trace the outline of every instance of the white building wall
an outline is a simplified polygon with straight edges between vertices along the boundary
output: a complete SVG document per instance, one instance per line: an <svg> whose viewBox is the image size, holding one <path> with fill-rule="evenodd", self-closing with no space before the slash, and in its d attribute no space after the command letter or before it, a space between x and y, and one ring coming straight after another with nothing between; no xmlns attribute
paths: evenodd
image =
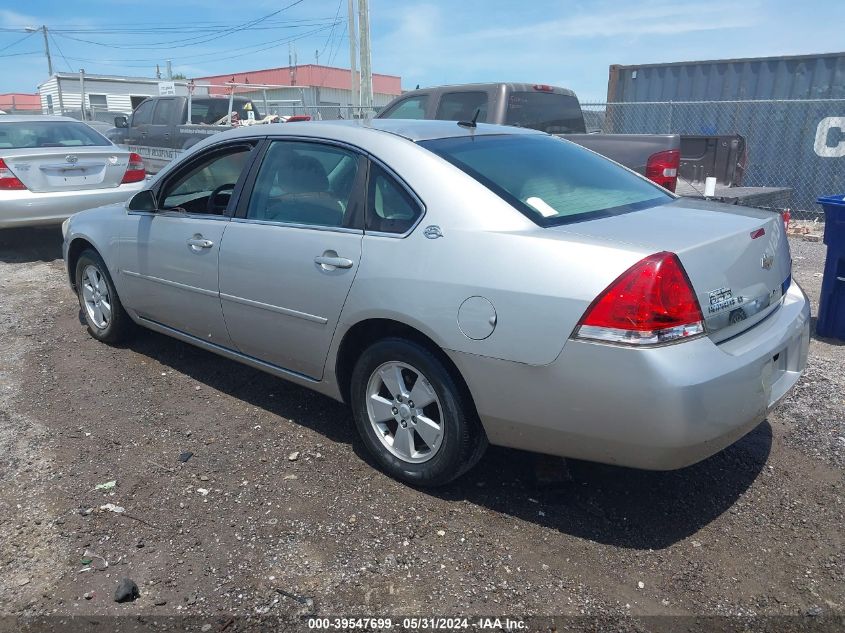
<svg viewBox="0 0 845 633"><path fill-rule="evenodd" d="M157 80L141 80L130 78L108 78L86 75L84 83L86 108L91 108L90 95L95 94L105 95L107 110L130 113L132 109L131 96L139 97L158 96L159 89ZM60 114L59 86L61 90L61 101L65 111L81 110L80 80L78 76L53 76L38 87L41 99L42 113L48 113L48 94L52 100L54 114ZM175 89L177 95L187 95L186 85L176 84Z"/></svg>

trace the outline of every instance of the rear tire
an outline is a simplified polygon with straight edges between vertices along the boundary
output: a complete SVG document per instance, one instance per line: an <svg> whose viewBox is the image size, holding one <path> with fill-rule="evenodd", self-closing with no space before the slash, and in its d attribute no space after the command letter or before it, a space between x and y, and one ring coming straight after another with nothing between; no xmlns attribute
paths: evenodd
<svg viewBox="0 0 845 633"><path fill-rule="evenodd" d="M89 332L93 338L105 343L114 344L126 340L134 328L134 324L124 309L105 264L99 254L91 249L85 249L77 261L75 275L76 286L79 304Z"/></svg>
<svg viewBox="0 0 845 633"><path fill-rule="evenodd" d="M356 426L365 446L386 473L406 483L424 486L439 486L456 479L477 463L487 446L486 437L466 388L457 381L441 360L427 348L415 342L399 338L390 338L376 342L363 352L354 367L351 379L350 399Z"/></svg>

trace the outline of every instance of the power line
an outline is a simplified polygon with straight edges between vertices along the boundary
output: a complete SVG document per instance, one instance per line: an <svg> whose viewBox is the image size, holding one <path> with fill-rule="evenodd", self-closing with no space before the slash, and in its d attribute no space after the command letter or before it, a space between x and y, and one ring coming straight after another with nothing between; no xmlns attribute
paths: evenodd
<svg viewBox="0 0 845 633"><path fill-rule="evenodd" d="M228 30L220 32L215 36L201 41L192 41L206 36L197 36L188 39L182 38L165 42L152 42L144 44L134 44L124 45L91 40L70 35L67 30L54 30L62 37L72 40L107 48L133 50L158 50L178 48L197 45L225 37L235 33ZM269 27L250 27L249 30L270 30L307 28L321 25L332 26L329 22L332 18L322 18L296 24L281 25Z"/></svg>
<svg viewBox="0 0 845 633"><path fill-rule="evenodd" d="M2 48L0 48L0 52L8 49L25 40L29 37L34 34L35 30L31 32L27 32L27 34L23 37Z"/></svg>
<svg viewBox="0 0 845 633"><path fill-rule="evenodd" d="M54 36L51 31L50 36L58 51L60 55L65 62L69 70L69 72L73 72L73 68L68 61L59 45L59 44L56 40L55 36Z"/></svg>
<svg viewBox="0 0 845 633"><path fill-rule="evenodd" d="M0 55L0 57L6 58L7 57L23 56L30 55L39 54L39 55L43 54L43 51L28 51L30 52L11 53Z"/></svg>
<svg viewBox="0 0 845 633"><path fill-rule="evenodd" d="M198 58L215 57L225 54L227 59L242 57L274 48L290 43L329 29L332 25L329 25L289 38L264 42L246 48L264 47L232 55L226 53L230 51L217 51L198 55L181 57L182 60L197 60ZM134 64L129 62L143 62L154 63L161 60L155 59L141 59L137 58L129 59L118 59L102 60L72 57L69 56L67 59L89 63L110 66L145 67L149 64ZM245 51L244 46L231 51ZM270 46L263 46L268 43Z"/></svg>

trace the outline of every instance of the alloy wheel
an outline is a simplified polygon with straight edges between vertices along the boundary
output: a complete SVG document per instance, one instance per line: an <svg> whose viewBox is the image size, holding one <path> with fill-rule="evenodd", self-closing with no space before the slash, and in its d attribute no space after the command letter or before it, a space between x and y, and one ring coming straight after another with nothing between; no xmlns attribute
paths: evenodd
<svg viewBox="0 0 845 633"><path fill-rule="evenodd" d="M100 330L107 328L111 320L112 314L112 306L107 283L104 276L96 266L88 264L83 271L82 278L82 295L85 309L90 322Z"/></svg>
<svg viewBox="0 0 845 633"><path fill-rule="evenodd" d="M368 417L374 431L384 447L397 458L410 463L421 463L432 459L441 447L443 439L443 410L439 399L428 379L417 369L406 363L392 361L380 365L371 375L367 384L366 403Z"/></svg>

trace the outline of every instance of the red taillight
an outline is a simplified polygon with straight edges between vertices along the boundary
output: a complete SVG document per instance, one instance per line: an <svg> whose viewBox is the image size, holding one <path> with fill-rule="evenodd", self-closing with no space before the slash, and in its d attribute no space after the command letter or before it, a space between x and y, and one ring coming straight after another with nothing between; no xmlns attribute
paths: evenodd
<svg viewBox="0 0 845 633"><path fill-rule="evenodd" d="M539 85L534 85L533 87L535 91L548 92L553 92L554 88L551 86L547 85L543 85L537 84Z"/></svg>
<svg viewBox="0 0 845 633"><path fill-rule="evenodd" d="M121 184L138 182L144 180L146 175L143 159L139 154L132 152L134 153L130 153L128 165L122 180Z"/></svg>
<svg viewBox="0 0 845 633"><path fill-rule="evenodd" d="M674 192L676 188L678 170L680 163L680 150L666 150L654 154L649 157L646 167L646 177L667 189Z"/></svg>
<svg viewBox="0 0 845 633"><path fill-rule="evenodd" d="M697 335L704 333L703 314L690 282L677 255L669 252L661 252L645 258L630 268L614 281L589 307L576 330L576 337L607 342L635 345L646 345L664 343Z"/></svg>
<svg viewBox="0 0 845 633"><path fill-rule="evenodd" d="M0 159L0 190L23 190L27 188L13 173L7 166L3 159Z"/></svg>

